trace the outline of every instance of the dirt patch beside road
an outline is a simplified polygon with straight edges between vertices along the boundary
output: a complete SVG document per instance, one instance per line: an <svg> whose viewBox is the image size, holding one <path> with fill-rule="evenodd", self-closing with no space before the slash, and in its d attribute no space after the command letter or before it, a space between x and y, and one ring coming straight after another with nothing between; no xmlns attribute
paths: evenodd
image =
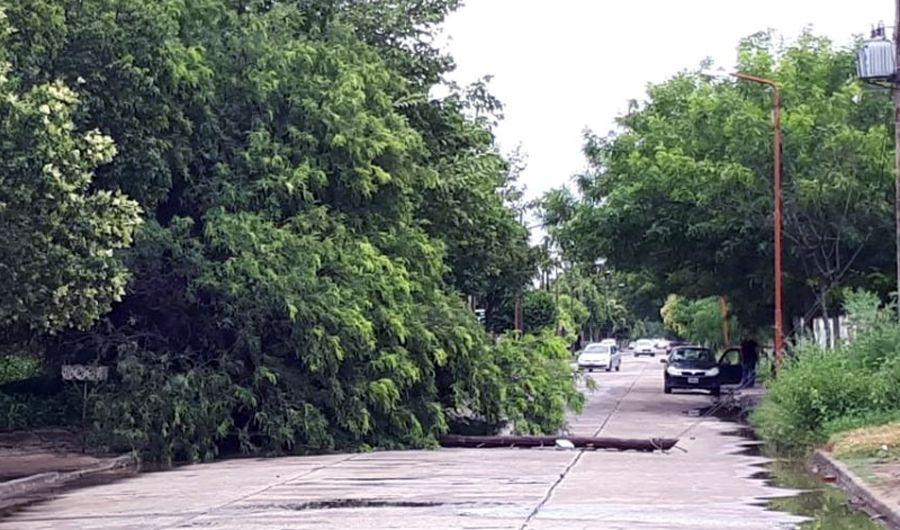
<svg viewBox="0 0 900 530"><path fill-rule="evenodd" d="M79 485L101 483L136 472L139 466L138 460L130 456L93 455L82 452L81 440L77 433L63 429L45 429L43 430L0 433L0 509L5 510L44 499L61 489Z"/></svg>
<svg viewBox="0 0 900 530"><path fill-rule="evenodd" d="M63 429L45 429L33 431L18 431L0 434L0 483L33 475L51 472L68 472L102 463L103 458L83 453L79 437L75 432Z"/></svg>

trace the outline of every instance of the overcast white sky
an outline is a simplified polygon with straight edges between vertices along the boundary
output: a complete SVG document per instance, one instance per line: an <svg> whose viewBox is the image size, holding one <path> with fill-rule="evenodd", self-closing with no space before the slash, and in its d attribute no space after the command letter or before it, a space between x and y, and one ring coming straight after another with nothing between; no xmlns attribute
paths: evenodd
<svg viewBox="0 0 900 530"><path fill-rule="evenodd" d="M663 80L682 69L696 67L703 58L712 57L718 65L733 65L734 52L739 38L772 27L787 38L796 37L806 25L831 37L837 44L848 44L854 34L867 34L872 24L882 20L889 25L893 23L893 1L881 0L466 0L466 6L449 18L444 30L448 50L459 64L453 79L465 84L487 74L493 75L492 92L504 102L506 118L497 131L501 148L508 152L520 143L528 156L528 167L523 177L530 198L566 183L584 167L581 134L586 126L603 135L614 127L614 119L626 109L629 99L644 99L646 84Z"/></svg>

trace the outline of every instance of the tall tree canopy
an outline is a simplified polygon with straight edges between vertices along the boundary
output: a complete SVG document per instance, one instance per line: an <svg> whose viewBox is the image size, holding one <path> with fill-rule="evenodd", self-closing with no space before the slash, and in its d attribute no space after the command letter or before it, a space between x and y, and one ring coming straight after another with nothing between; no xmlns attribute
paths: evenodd
<svg viewBox="0 0 900 530"><path fill-rule="evenodd" d="M133 276L126 298L89 332L71 332L48 343L50 354L116 364L111 396L98 401L94 421L110 443L131 446L163 458L209 458L224 446L249 451L428 444L448 428L448 417L463 412L496 425L511 417L526 430L555 428L564 420L561 408L581 401L562 365L555 340L495 348L462 303L463 295L494 296L493 280L504 278L503 293L521 292L531 276L525 233L501 194L510 170L495 150L489 124L477 115L496 103L481 91L435 100L428 93L453 64L430 44L433 28L458 3L452 0L345 2L326 0L269 1L197 0L29 0L3 3L14 29L7 46L18 84L28 88L59 80L77 87L82 103L74 120L80 127L108 132L119 150L112 163L97 169L96 189L122 191L140 202L148 217L124 259ZM502 360L510 355L545 356L527 376L537 384L512 379ZM503 398L510 392L549 392L558 397L526 406Z"/></svg>
<svg viewBox="0 0 900 530"><path fill-rule="evenodd" d="M773 207L771 94L763 87L745 82L716 80L687 71L649 89L646 103L636 104L619 121L619 130L606 137L588 134L585 151L592 165L589 173L578 179L580 198L556 192L547 201L557 218L552 230L572 259L590 263L603 256L617 269L648 273L664 290L696 298L727 294L745 326L757 327L771 321ZM890 226L891 196L889 101L882 91L865 89L855 78L852 49L837 48L829 40L806 33L787 47L765 32L740 42L737 65L739 71L776 80L784 96L784 188L787 294L791 315L800 316L811 307L813 296L824 302L834 287L868 280L889 267L882 247Z"/></svg>

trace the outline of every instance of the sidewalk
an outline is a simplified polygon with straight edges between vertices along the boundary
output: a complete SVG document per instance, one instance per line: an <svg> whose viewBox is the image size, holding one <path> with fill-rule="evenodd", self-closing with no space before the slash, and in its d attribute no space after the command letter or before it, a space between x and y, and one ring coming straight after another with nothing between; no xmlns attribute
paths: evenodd
<svg viewBox="0 0 900 530"><path fill-rule="evenodd" d="M818 474L835 479L854 501L864 505L891 529L900 530L900 462L876 462L866 459L843 461L836 458L826 451L818 449L812 458Z"/></svg>

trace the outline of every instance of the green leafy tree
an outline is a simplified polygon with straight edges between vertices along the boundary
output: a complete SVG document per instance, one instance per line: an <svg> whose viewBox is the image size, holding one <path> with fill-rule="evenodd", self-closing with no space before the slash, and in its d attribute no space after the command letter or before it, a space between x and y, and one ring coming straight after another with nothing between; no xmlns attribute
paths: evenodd
<svg viewBox="0 0 900 530"><path fill-rule="evenodd" d="M525 289L531 273L526 235L504 198L511 169L495 151L488 117L497 106L481 85L439 101L427 93L450 65L431 45L432 30L456 1L360 2L307 1L281 2L87 0L62 6L53 0L3 2L17 31L11 35L11 63L21 66L20 83L32 87L55 77L78 84L82 105L75 122L109 132L120 151L114 162L98 171L95 188L132 194L148 213L125 260L132 277L125 298L96 326L46 342L52 357L114 364L116 371L92 413L102 444L132 449L164 461L210 459L226 447L252 453L433 445L448 428L449 415L469 414L496 428L508 419L543 431L561 428L566 406L577 404L571 374L560 370L553 351L525 341L495 346L461 301L465 293L499 301ZM532 393L504 364L519 354L535 360L527 378L553 390L546 400L505 400L511 392Z"/></svg>
<svg viewBox="0 0 900 530"><path fill-rule="evenodd" d="M714 347L724 346L724 330L720 298L712 297L693 300L675 295L670 295L661 309L661 316L666 327L680 337L694 343ZM729 323L730 330L734 336L740 336L737 320L732 316Z"/></svg>
<svg viewBox="0 0 900 530"><path fill-rule="evenodd" d="M528 333L540 333L547 330L555 330L560 314L553 294L544 290L528 290L520 299L524 331ZM498 312L497 310L488 321L488 326L496 333L502 333L514 329L515 323L515 299L508 299Z"/></svg>
<svg viewBox="0 0 900 530"><path fill-rule="evenodd" d="M661 84L649 86L647 102L636 104L619 120L620 130L606 138L588 134L585 148L592 170L578 179L580 200L567 200L554 230L572 260L588 263L607 257L614 268L648 275L659 288L693 298L727 295L741 321L753 329L771 322L773 197L772 190L771 94L757 85L736 81L714 81L696 73L684 72ZM829 40L806 33L795 43L783 47L766 32L743 40L738 51L738 70L773 79L782 87L784 100L784 184L787 316L802 316L815 306L814 299L824 306L836 286L865 284L890 266L876 235L889 228L891 198L889 103L882 93L863 89L854 76L853 50L835 47Z"/></svg>
<svg viewBox="0 0 900 530"><path fill-rule="evenodd" d="M590 313L587 307L579 300L567 294L561 294L559 297L558 310L559 314L558 321L559 332L568 339L570 343L576 342L579 334L587 323L590 317Z"/></svg>
<svg viewBox="0 0 900 530"><path fill-rule="evenodd" d="M87 327L110 309L111 305L124 295L128 274L117 251L131 244L133 232L140 222L138 206L121 193L91 190L94 169L114 159L116 152L112 139L95 130L83 133L76 130L72 119L78 103L77 94L59 82L36 85L21 93L10 78L9 64L0 62L0 273L8 280L0 301L0 335L21 336L30 332L56 332L72 326Z"/></svg>
<svg viewBox="0 0 900 530"><path fill-rule="evenodd" d="M515 185L517 165L503 159L496 151L488 123L499 109L499 104L481 91L470 88L466 90L460 89L443 100L415 106L406 110L413 124L422 131L430 167L437 171L437 181L425 191L418 214L426 221L425 229L434 238L444 243L449 267L447 279L461 294L474 297L477 304L485 309L489 320L524 291L537 269L538 253L528 245L528 232L519 220L520 197ZM474 113L475 119L467 118Z"/></svg>

